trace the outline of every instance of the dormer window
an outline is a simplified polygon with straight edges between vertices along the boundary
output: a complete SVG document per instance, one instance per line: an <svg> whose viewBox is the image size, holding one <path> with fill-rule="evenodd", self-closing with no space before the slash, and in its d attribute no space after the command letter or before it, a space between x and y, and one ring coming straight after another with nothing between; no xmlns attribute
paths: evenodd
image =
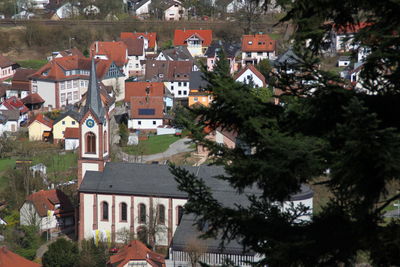
<svg viewBox="0 0 400 267"><path fill-rule="evenodd" d="M254 42L250 41L248 43L249 45L253 45L251 44Z"/></svg>
<svg viewBox="0 0 400 267"><path fill-rule="evenodd" d="M44 76L48 76L49 71L46 71L41 74Z"/></svg>
<svg viewBox="0 0 400 267"><path fill-rule="evenodd" d="M71 72L70 71L66 71L66 76L70 76L71 74Z"/></svg>
<svg viewBox="0 0 400 267"><path fill-rule="evenodd" d="M164 76L164 75L160 73L159 76L159 78L163 78Z"/></svg>

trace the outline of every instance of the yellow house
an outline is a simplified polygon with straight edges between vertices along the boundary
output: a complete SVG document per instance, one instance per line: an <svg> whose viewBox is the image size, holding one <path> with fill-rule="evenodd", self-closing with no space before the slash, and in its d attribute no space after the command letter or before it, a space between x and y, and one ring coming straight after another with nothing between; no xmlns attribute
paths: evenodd
<svg viewBox="0 0 400 267"><path fill-rule="evenodd" d="M28 126L29 138L30 141L36 141L45 140L45 141L49 140L49 139L51 135L53 124L53 120L50 119L46 117L42 114L38 114L29 124Z"/></svg>
<svg viewBox="0 0 400 267"><path fill-rule="evenodd" d="M79 122L78 124L80 114L79 113L72 110L68 110L68 111L62 114L54 121L53 130L53 136L54 142L59 142L60 140L64 140L64 133L66 128L79 128Z"/></svg>
<svg viewBox="0 0 400 267"><path fill-rule="evenodd" d="M204 91L200 91L195 89L191 89L188 99L188 105L191 106L195 104L201 104L204 106L208 107L211 102L212 102L212 98L210 94L208 92Z"/></svg>

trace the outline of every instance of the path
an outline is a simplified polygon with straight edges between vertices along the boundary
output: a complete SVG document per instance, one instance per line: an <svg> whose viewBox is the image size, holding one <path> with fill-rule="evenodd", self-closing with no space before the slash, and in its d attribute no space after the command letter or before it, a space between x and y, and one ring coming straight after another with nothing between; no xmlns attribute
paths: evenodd
<svg viewBox="0 0 400 267"><path fill-rule="evenodd" d="M187 138L183 138L171 144L167 150L161 153L160 153L149 155L138 156L134 155L128 155L128 154L121 151L120 150L119 154L123 161L128 162L142 162L155 161L163 158L167 158L180 153L193 151L194 149L190 147L190 143L188 143L191 139Z"/></svg>

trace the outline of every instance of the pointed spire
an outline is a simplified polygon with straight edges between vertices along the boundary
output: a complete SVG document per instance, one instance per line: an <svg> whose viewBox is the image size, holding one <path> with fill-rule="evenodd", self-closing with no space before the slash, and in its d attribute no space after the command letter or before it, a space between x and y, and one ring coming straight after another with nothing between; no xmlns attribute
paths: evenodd
<svg viewBox="0 0 400 267"><path fill-rule="evenodd" d="M86 102L84 110L85 113L90 110L92 110L92 111L97 118L102 122L104 118L105 113L104 110L101 100L99 87L97 79L96 68L94 58L92 58L91 63L91 68L89 80L89 84L86 97Z"/></svg>

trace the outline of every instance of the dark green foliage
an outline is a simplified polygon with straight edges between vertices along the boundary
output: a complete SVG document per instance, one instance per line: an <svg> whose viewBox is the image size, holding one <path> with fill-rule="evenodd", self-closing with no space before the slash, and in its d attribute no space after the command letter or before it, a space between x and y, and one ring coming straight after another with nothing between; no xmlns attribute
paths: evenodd
<svg viewBox="0 0 400 267"><path fill-rule="evenodd" d="M295 52L303 61L296 74L278 73L275 87L284 92L279 98L281 105L261 100L250 86L235 83L229 76L222 60L216 67L214 73L205 73L214 101L209 108L198 108L190 110L196 121L185 121L195 141L207 146L213 155L217 156L216 164L224 165L227 175L219 178L227 180L239 193L256 184L262 191L264 195L249 195L251 205L247 207L225 207L215 199L210 191L199 178L177 167L171 168L182 190L188 192L189 200L185 207L186 211L197 214L200 230L206 222L209 226L205 236L223 235L225 241L238 237L246 247L266 257L260 264L271 266L353 266L360 252L366 254L375 266L400 266L400 225L398 219L386 224L383 219L384 209L400 196L387 193L395 191L388 185L399 184L400 170L400 96L399 92L400 40L397 35L400 30L400 21L398 16L400 5L397 1L385 1L378 3L371 1L300 0L296 1L284 1L289 9L285 20L291 20L298 25L295 37ZM318 70L320 43L332 27L327 20L339 25L367 21L373 23L355 35L356 40L372 48L372 54L368 56L362 75L365 91L348 90L348 85L335 74ZM285 201L298 191L301 184L314 184L327 187L332 197L308 223L298 219L309 211L303 207L294 207L284 212L271 203ZM241 144L232 149L205 140L204 127L220 128L237 132ZM311 49L304 49L306 39L311 39Z"/></svg>
<svg viewBox="0 0 400 267"><path fill-rule="evenodd" d="M81 243L81 250L79 256L79 262L78 266L85 267L89 267L106 266L106 264L109 258L108 251L108 246L106 242L98 242L98 243L97 247L93 239L88 239L90 240L82 240Z"/></svg>
<svg viewBox="0 0 400 267"><path fill-rule="evenodd" d="M20 255L30 260L34 260L36 255L36 250L38 249L42 242L38 233L38 229L33 226L16 226L14 227L8 226L4 232L5 240L6 240L6 244L11 250Z"/></svg>
<svg viewBox="0 0 400 267"><path fill-rule="evenodd" d="M121 146L126 146L128 141L129 135L129 131L126 125L127 124L121 123L119 126L120 143Z"/></svg>
<svg viewBox="0 0 400 267"><path fill-rule="evenodd" d="M70 267L75 266L78 261L79 253L78 248L76 244L63 238L59 238L54 243L50 244L47 252L43 255L42 262L44 267Z"/></svg>

